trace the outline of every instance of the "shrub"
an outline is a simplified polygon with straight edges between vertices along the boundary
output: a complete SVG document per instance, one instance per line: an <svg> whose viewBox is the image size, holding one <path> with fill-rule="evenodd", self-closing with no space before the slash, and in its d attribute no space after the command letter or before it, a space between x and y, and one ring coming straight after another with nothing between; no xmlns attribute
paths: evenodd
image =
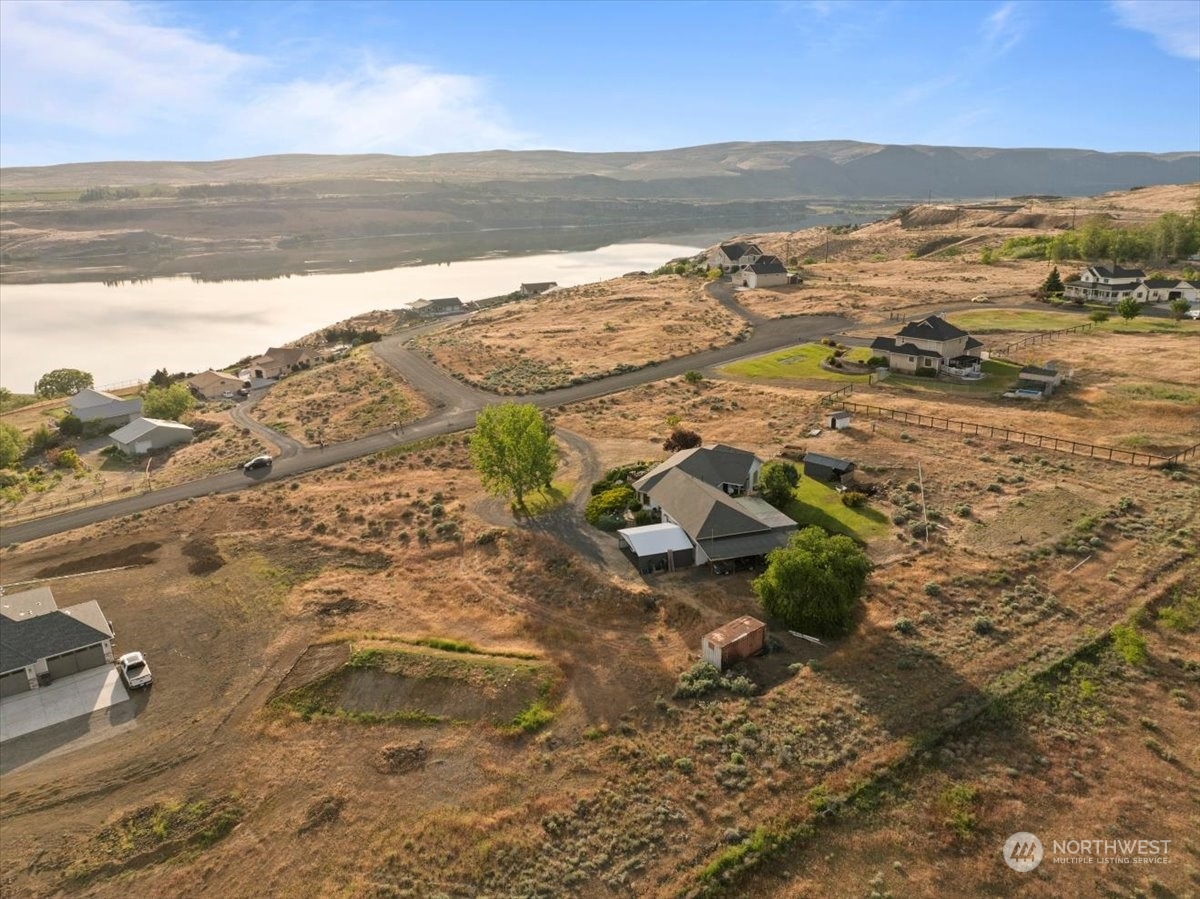
<svg viewBox="0 0 1200 899"><path fill-rule="evenodd" d="M704 379L702 374L696 370L689 370L682 376L685 382L691 385L698 385L703 382Z"/></svg>
<svg viewBox="0 0 1200 899"><path fill-rule="evenodd" d="M65 437L78 437L82 435L84 430L84 425L83 421L73 414L66 414L58 423L58 432Z"/></svg>
<svg viewBox="0 0 1200 899"><path fill-rule="evenodd" d="M935 582L927 582L923 588L925 595L932 597L936 597L941 595L941 588L939 584Z"/></svg>
<svg viewBox="0 0 1200 899"><path fill-rule="evenodd" d="M68 448L61 451L58 455L55 463L58 468L73 470L79 470L83 468L83 464L75 449Z"/></svg>
<svg viewBox="0 0 1200 899"><path fill-rule="evenodd" d="M1111 631L1113 646L1128 665L1138 665L1144 662L1146 658L1146 643L1144 639L1132 624L1121 624L1113 627Z"/></svg>
<svg viewBox="0 0 1200 899"><path fill-rule="evenodd" d="M670 452L675 452L700 446L702 442L702 438L697 432L676 427L671 434L663 444L663 450Z"/></svg>
<svg viewBox="0 0 1200 899"><path fill-rule="evenodd" d="M972 630L979 635L986 635L992 633L994 629L993 621L986 616L978 616L972 620Z"/></svg>
<svg viewBox="0 0 1200 899"><path fill-rule="evenodd" d="M844 505L851 508L859 508L865 505L867 501L867 496L861 492L852 490L844 492L841 496L841 500Z"/></svg>
<svg viewBox="0 0 1200 899"><path fill-rule="evenodd" d="M599 526L599 522L602 517L607 517L620 519L628 508L636 501L636 493L630 486L624 485L609 488L591 498L585 509L585 519L594 526Z"/></svg>
<svg viewBox="0 0 1200 899"><path fill-rule="evenodd" d="M893 629L902 634L911 634L915 632L915 626L911 620L905 617L899 617L893 624Z"/></svg>

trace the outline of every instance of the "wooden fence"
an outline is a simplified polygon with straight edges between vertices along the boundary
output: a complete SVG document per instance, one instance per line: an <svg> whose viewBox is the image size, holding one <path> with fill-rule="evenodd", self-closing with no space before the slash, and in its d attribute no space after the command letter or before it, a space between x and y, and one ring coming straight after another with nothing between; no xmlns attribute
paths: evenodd
<svg viewBox="0 0 1200 899"><path fill-rule="evenodd" d="M1088 322L1068 328L1048 331L1040 331L1000 347L988 349L991 358L1003 357L1015 350L1053 340L1056 336L1080 332L1086 332L1095 328L1095 323Z"/></svg>
<svg viewBox="0 0 1200 899"><path fill-rule="evenodd" d="M881 407L839 399L822 398L825 404L835 406L847 411L864 413L871 417L898 421L902 423L1017 443L1100 460L1150 467L1172 464L1197 454L1197 446L1169 458L1153 454L1095 445L1075 440L1026 432L1009 428Z"/></svg>

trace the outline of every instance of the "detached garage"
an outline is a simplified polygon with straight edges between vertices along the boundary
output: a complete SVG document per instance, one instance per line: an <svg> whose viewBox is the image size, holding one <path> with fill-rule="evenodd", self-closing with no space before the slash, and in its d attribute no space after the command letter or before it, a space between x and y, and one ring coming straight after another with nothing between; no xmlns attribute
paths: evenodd
<svg viewBox="0 0 1200 899"><path fill-rule="evenodd" d="M695 565L695 549L685 531L676 524L666 522L656 524L618 530L619 546L635 563L642 573L689 567Z"/></svg>
<svg viewBox="0 0 1200 899"><path fill-rule="evenodd" d="M0 597L0 698L16 695L80 672L109 665L113 662L112 646L113 633L98 604L92 601L59 610L48 587Z"/></svg>
<svg viewBox="0 0 1200 899"><path fill-rule="evenodd" d="M112 433L110 437L121 452L128 456L141 455L151 451L177 444L191 441L194 433L192 428L178 422L144 418L138 418L127 425Z"/></svg>

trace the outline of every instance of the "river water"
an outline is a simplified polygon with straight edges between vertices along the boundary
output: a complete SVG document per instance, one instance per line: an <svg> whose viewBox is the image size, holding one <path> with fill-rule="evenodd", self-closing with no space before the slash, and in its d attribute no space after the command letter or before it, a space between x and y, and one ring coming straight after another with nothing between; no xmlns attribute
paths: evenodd
<svg viewBox="0 0 1200 899"><path fill-rule="evenodd" d="M402 308L421 298L456 296L465 301L510 293L523 282L555 281L561 286L584 284L639 270L653 270L671 258L698 253L701 247L671 243L623 243L587 251L485 259L348 274L324 274L255 281L198 282L188 278L165 278L110 286L93 282L0 286L0 386L28 394L40 375L57 368L77 368L91 373L100 388L148 378L159 367L172 372L220 368L355 315L374 310Z"/></svg>

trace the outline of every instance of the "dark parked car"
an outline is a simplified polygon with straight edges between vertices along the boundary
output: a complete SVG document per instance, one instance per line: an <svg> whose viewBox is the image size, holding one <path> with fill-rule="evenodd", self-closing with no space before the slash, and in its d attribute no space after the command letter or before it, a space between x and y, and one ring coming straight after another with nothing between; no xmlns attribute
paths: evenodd
<svg viewBox="0 0 1200 899"><path fill-rule="evenodd" d="M255 457L244 463L241 467L246 471L251 471L263 468L268 468L272 465L273 459L270 455L264 454Z"/></svg>

